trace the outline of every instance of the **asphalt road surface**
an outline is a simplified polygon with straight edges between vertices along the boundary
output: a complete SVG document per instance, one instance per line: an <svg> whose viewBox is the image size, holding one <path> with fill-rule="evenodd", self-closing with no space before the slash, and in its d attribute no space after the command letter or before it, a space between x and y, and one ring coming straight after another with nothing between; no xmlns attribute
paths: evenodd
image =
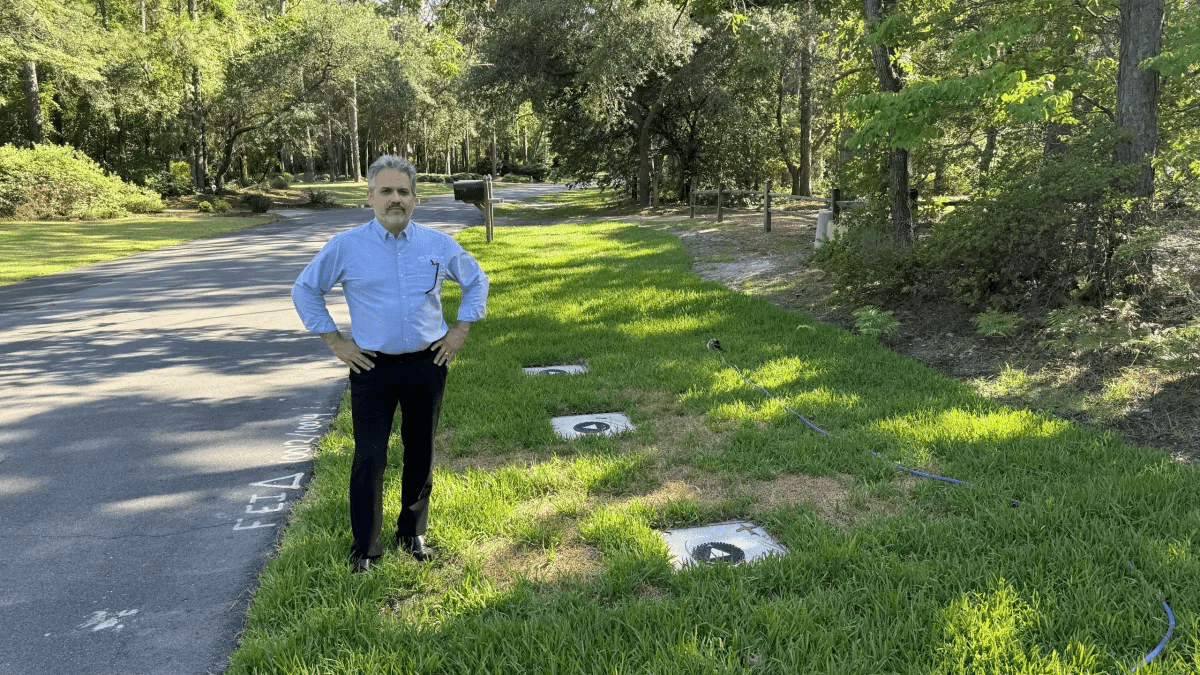
<svg viewBox="0 0 1200 675"><path fill-rule="evenodd" d="M328 237L373 217L367 208L285 213L284 221L0 287L0 674L201 674L222 672L233 649L256 577L272 553L282 524L304 488L314 443L326 429L346 384L346 371L320 339L304 332L289 299L291 283ZM427 197L413 214L419 222L451 233L483 222L479 210L446 197ZM512 199L564 189L560 185L496 189L497 197ZM339 288L327 298L341 328L350 328Z"/></svg>

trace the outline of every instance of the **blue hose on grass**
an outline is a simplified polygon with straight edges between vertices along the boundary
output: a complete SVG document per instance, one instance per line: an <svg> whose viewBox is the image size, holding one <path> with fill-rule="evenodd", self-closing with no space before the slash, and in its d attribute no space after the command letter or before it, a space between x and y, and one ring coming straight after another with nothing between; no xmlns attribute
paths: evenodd
<svg viewBox="0 0 1200 675"><path fill-rule="evenodd" d="M790 412L811 428L823 435L831 435L785 404L764 387L748 378L735 366L727 362L724 356L722 347L717 339L713 338L708 341L707 348L717 351L724 365L733 370L748 384L760 390L770 398L780 403L786 410ZM1162 652L1173 633L1175 626L1175 617L1170 606L1161 595L1157 595L1167 613L1169 625L1167 633L1156 647L1144 657L1143 661L1135 666L1130 672L1134 672L1143 665L1148 664ZM883 461L887 461L895 467L916 476L974 488L975 485L964 481L912 469L883 458L876 452L870 452L873 456ZM1020 500L1014 498L1009 501L1014 508L1021 506ZM1136 571L1131 562L1128 562L1130 568ZM1139 578L1145 583L1144 578L1138 573Z"/></svg>

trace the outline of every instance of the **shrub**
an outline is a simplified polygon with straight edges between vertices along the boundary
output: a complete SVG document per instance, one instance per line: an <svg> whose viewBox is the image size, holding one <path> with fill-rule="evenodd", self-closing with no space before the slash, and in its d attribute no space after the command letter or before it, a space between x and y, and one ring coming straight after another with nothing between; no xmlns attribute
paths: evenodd
<svg viewBox="0 0 1200 675"><path fill-rule="evenodd" d="M462 173L457 173L450 176L450 181L475 180L480 180L484 177L480 174L471 172L460 172Z"/></svg>
<svg viewBox="0 0 1200 675"><path fill-rule="evenodd" d="M0 147L0 217L8 216L32 220L61 218L90 220L124 216L133 213L160 212L163 208L162 201L154 191L127 183L115 176L106 175L100 167L83 153L69 147L44 144L31 149L19 148L9 145Z"/></svg>
<svg viewBox="0 0 1200 675"><path fill-rule="evenodd" d="M284 174L271 177L269 181L269 185L271 189L280 190L286 190L290 185L290 179L286 177L289 174Z"/></svg>
<svg viewBox="0 0 1200 675"><path fill-rule="evenodd" d="M446 174L424 173L417 173L417 182L442 183L449 182L453 179L451 176Z"/></svg>
<svg viewBox="0 0 1200 675"><path fill-rule="evenodd" d="M163 197L176 197L193 193L194 189L191 179L190 174L183 176L173 171L162 171L148 175L145 180L145 186ZM186 169L186 164L180 162L175 164L183 164Z"/></svg>
<svg viewBox="0 0 1200 675"><path fill-rule="evenodd" d="M273 203L269 197L259 194L252 194L245 199L247 205L253 213L265 213L270 210Z"/></svg>
<svg viewBox="0 0 1200 675"><path fill-rule="evenodd" d="M227 213L231 208L231 206L227 200L218 198L212 201L212 207L215 212L220 213Z"/></svg>
<svg viewBox="0 0 1200 675"><path fill-rule="evenodd" d="M861 335L868 336L874 338L891 333L901 325L894 317L892 311L882 311L875 307L867 306L854 310L852 314L855 320L855 325Z"/></svg>
<svg viewBox="0 0 1200 675"><path fill-rule="evenodd" d="M499 178L497 182L516 183L524 183L526 184L534 182L533 178L525 175L510 173Z"/></svg>
<svg viewBox="0 0 1200 675"><path fill-rule="evenodd" d="M548 174L550 173L550 169L547 165L538 163L526 164L525 165L513 163L508 168L507 174L515 174L529 177L532 181L506 181L509 182L543 182Z"/></svg>
<svg viewBox="0 0 1200 675"><path fill-rule="evenodd" d="M203 213L210 213L214 211L214 207L212 202L207 201L202 201L198 203L198 210Z"/></svg>
<svg viewBox="0 0 1200 675"><path fill-rule="evenodd" d="M326 190L305 189L304 192L307 198L307 204L311 206L334 206L340 204L333 192Z"/></svg>
<svg viewBox="0 0 1200 675"><path fill-rule="evenodd" d="M993 308L989 308L986 312L977 315L971 319L980 334L987 336L998 336L1011 337L1016 331L1017 326L1021 323L1022 319L1020 315L1000 312Z"/></svg>
<svg viewBox="0 0 1200 675"><path fill-rule="evenodd" d="M332 182L332 178L329 173L325 173L319 175L316 180L320 182Z"/></svg>

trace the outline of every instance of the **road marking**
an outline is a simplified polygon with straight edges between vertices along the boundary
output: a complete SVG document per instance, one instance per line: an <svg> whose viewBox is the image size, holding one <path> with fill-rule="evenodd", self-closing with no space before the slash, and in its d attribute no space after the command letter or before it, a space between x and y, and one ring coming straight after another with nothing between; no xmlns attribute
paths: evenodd
<svg viewBox="0 0 1200 675"><path fill-rule="evenodd" d="M96 611L83 623L77 627L81 629L90 628L92 632L113 628L118 631L125 627L119 620L138 614L139 609L130 609L111 613L106 610Z"/></svg>
<svg viewBox="0 0 1200 675"><path fill-rule="evenodd" d="M281 477L268 479L263 481L252 483L249 485L259 487L268 487L290 489L301 489L301 481L305 473L301 472ZM283 484L279 481L286 481L291 484Z"/></svg>

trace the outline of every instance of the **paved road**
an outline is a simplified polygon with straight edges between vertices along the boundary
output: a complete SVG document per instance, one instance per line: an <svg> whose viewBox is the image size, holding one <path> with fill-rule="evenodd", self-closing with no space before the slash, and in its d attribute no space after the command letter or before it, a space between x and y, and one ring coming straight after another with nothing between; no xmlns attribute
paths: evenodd
<svg viewBox="0 0 1200 675"><path fill-rule="evenodd" d="M234 646L254 580L272 552L281 525L301 491L315 439L323 433L346 385L345 371L320 340L303 332L289 300L290 284L328 237L372 217L368 209L347 209L312 213L290 212L279 222L0 288L0 674L200 674L222 671ZM416 208L419 222L450 232L482 223L479 211L446 198L431 198ZM561 186L497 190L504 199L561 190ZM349 323L337 290L330 305L340 326Z"/></svg>

